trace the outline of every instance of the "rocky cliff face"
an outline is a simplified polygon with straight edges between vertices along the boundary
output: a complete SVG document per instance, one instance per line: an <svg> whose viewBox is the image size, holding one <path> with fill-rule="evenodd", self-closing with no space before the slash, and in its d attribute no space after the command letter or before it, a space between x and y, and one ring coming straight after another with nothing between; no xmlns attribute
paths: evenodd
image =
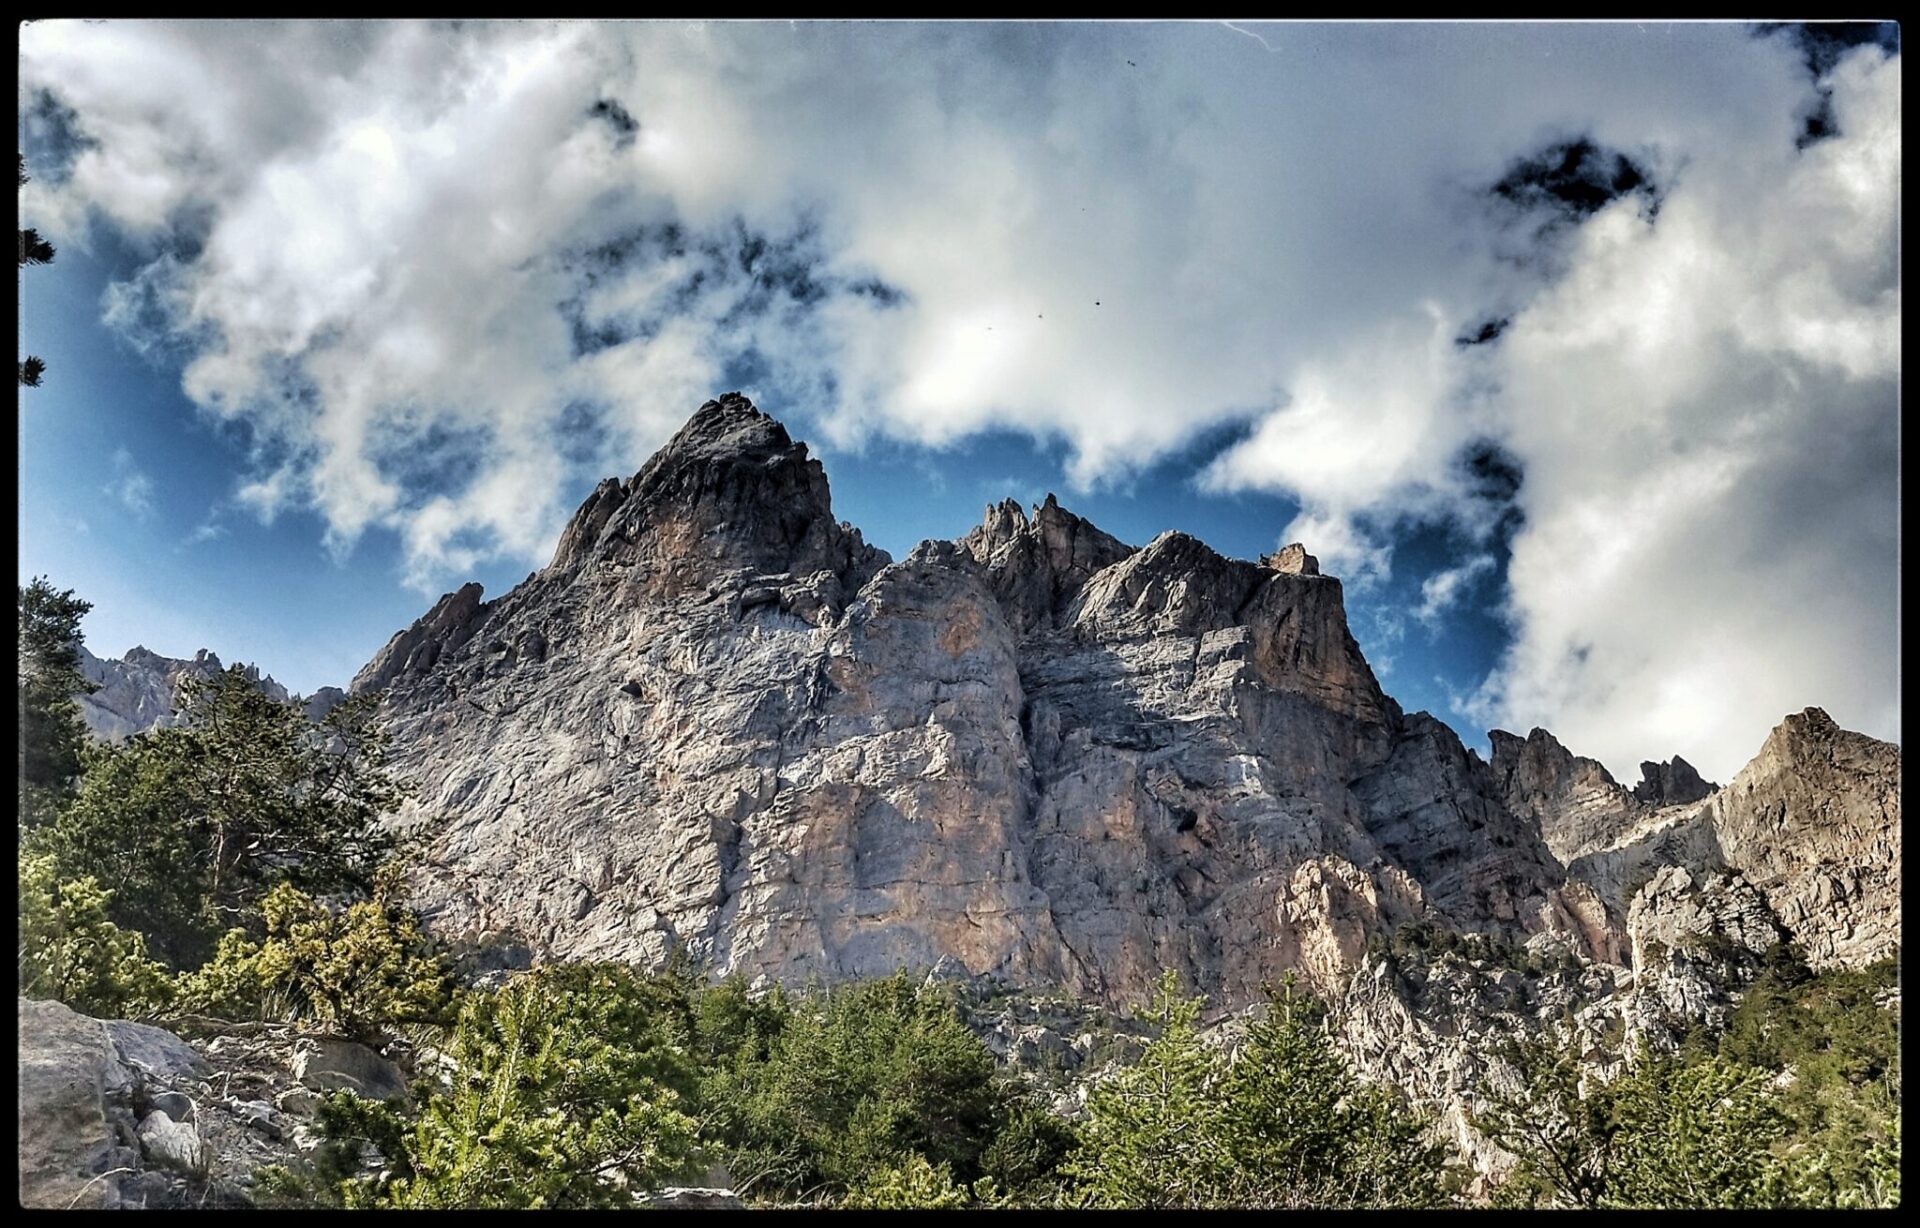
<svg viewBox="0 0 1920 1228"><path fill-rule="evenodd" d="M143 730L175 724L174 705L180 683L188 678L210 679L218 675L224 668L218 656L202 648L192 659L172 659L137 646L118 660L97 658L82 646L80 650L82 674L99 689L79 699L84 719L92 733L107 740L118 740ZM248 666L248 674L267 695L284 702L290 698L286 689L269 677L262 677L257 667Z"/></svg>
<svg viewBox="0 0 1920 1228"><path fill-rule="evenodd" d="M936 963L1110 1002L1137 1000L1164 967L1231 1005L1288 969L1343 995L1377 937L1409 920L1570 953L1626 972L1636 945L1684 895L1669 882L1635 914L1636 900L1664 867L1741 883L1818 959L1865 959L1891 942L1898 915L1897 749L1797 716L1735 782L1717 793L1681 760L1647 765L1632 792L1537 729L1527 739L1496 731L1489 764L1427 714L1406 714L1383 692L1347 629L1341 587L1298 545L1255 563L1227 559L1179 532L1134 548L1057 505L999 504L959 542L925 542L897 563L833 517L825 473L778 423L732 394L709 403L632 479L604 481L573 518L548 566L494 602L469 584L394 638L354 680L354 691L384 690L398 764L422 786L405 819L430 837L418 892L433 924L450 937L556 959L656 960L678 945L717 968L782 979L858 977Z"/></svg>

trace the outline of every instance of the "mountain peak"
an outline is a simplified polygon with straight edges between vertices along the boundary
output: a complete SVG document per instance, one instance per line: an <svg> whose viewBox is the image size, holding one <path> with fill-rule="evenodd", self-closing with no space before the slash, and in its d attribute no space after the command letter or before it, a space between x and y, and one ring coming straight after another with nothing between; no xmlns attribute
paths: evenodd
<svg viewBox="0 0 1920 1228"><path fill-rule="evenodd" d="M749 399L739 392L728 392L703 404L653 459L669 457L693 460L718 460L733 456L766 458L795 447L805 456L805 444L794 444L782 423L757 408Z"/></svg>
<svg viewBox="0 0 1920 1228"><path fill-rule="evenodd" d="M581 506L561 536L549 572L573 572L595 559L631 573L637 583L659 592L702 587L723 569L804 575L826 570L851 580L862 579L887 561L884 554L866 545L856 530L833 520L829 484L820 463L781 424L736 391L705 402L630 480L605 479Z"/></svg>
<svg viewBox="0 0 1920 1228"><path fill-rule="evenodd" d="M1781 750L1707 804L1659 813L1545 731L1493 734L1493 763L1474 761L1442 722L1404 714L1380 686L1349 629L1339 579L1308 574L1305 548L1261 563L1225 557L1188 533L1169 531L1135 549L1048 499L999 502L962 541L926 541L894 568L833 517L821 464L743 396L709 400L636 475L600 482L574 519L553 566L488 603L475 587L448 596L357 677L354 690L384 689L398 770L413 774L431 854L414 881L438 931L478 939L508 934L537 957L655 962L680 945L716 969L791 981L877 975L952 958L975 974L1072 987L1117 1002L1147 993L1165 968L1238 1003L1290 970L1332 993L1367 960L1368 940L1411 920L1570 949L1622 968L1640 870L1670 864L1704 874L1725 831L1745 840L1741 874L1777 858L1774 818L1786 804L1816 829L1830 797L1858 799L1846 839L1800 839L1787 929L1836 934L1827 951L1877 951L1888 928L1845 939L1815 897L1872 893L1846 924L1897 916L1897 815L1897 750L1833 734L1811 713L1789 719L1774 738ZM1667 797L1691 775L1669 760ZM1862 869L1830 885L1825 865Z"/></svg>
<svg viewBox="0 0 1920 1228"><path fill-rule="evenodd" d="M1031 519L1017 500L1009 498L986 509L981 523L958 542L988 572L991 585L1020 632L1051 625L1067 603L1096 572L1134 553L1134 549L1061 506L1050 492L1042 503L1033 507Z"/></svg>
<svg viewBox="0 0 1920 1228"><path fill-rule="evenodd" d="M1633 794L1637 800L1655 806L1678 805L1702 800L1717 790L1718 786L1703 779L1692 765L1678 754L1668 762L1645 761L1641 765L1642 781L1634 787Z"/></svg>
<svg viewBox="0 0 1920 1228"><path fill-rule="evenodd" d="M1263 557L1260 561L1263 566L1287 574L1316 576L1321 574L1317 557L1307 552L1303 543L1295 542L1287 545L1277 552Z"/></svg>
<svg viewBox="0 0 1920 1228"><path fill-rule="evenodd" d="M468 638L484 613L483 586L471 581L452 592L443 595L425 615L395 635L351 681L347 691L355 695L381 690L399 678L426 673L446 651L456 648Z"/></svg>

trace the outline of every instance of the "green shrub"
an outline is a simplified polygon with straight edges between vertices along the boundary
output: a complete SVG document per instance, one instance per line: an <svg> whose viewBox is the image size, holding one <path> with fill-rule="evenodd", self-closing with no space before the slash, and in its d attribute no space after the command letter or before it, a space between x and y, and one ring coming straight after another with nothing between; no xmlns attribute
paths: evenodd
<svg viewBox="0 0 1920 1228"><path fill-rule="evenodd" d="M1721 1035L1695 1047L1702 1052L1771 1071L1792 1072L1778 1099L1791 1127L1778 1149L1789 1171L1787 1189L1795 1206L1881 1206L1898 1196L1899 1119L1901 1106L1899 1018L1879 1004L1880 997L1900 984L1897 956L1861 969L1835 969L1814 975L1793 951L1776 948L1763 958L1764 972L1748 989Z"/></svg>
<svg viewBox="0 0 1920 1228"><path fill-rule="evenodd" d="M913 986L903 974L888 979L818 991L780 1005L745 1033L751 1041L719 1061L703 1083L702 1099L708 1122L740 1187L758 1194L847 1193L917 1155L969 1185L984 1175L986 1154L1020 1103L1020 1094L999 1076L993 1056L962 1024L952 1002L937 990Z"/></svg>
<svg viewBox="0 0 1920 1228"><path fill-rule="evenodd" d="M915 1153L898 1164L874 1170L842 1201L841 1206L854 1209L899 1210L937 1210L990 1208L1006 1206L1006 1200L998 1194L991 1179L983 1178L970 1187L958 1184L946 1164L934 1165Z"/></svg>
<svg viewBox="0 0 1920 1228"><path fill-rule="evenodd" d="M177 762L138 736L117 747L89 747L83 756L85 770L72 801L26 837L26 850L52 856L63 878L91 877L112 889L110 916L116 924L145 933L152 950L175 967L194 967L207 956L219 927L208 907L206 867L195 831L194 804Z"/></svg>
<svg viewBox="0 0 1920 1228"><path fill-rule="evenodd" d="M1057 1116L1031 1099L1019 1098L1010 1102L997 1132L981 1156L981 1167L986 1176L1017 1205L1048 1205L1055 1202L1063 1187L1059 1169L1077 1145L1077 1134L1072 1122Z"/></svg>
<svg viewBox="0 0 1920 1228"><path fill-rule="evenodd" d="M208 957L220 934L236 923L257 933L257 913L267 893L283 882L315 894L365 893L395 843L376 820L397 805L405 791L386 771L386 736L373 721L372 700L359 696L335 707L317 727L296 706L271 700L237 667L209 680L188 679L181 687L181 725L142 733L117 746L89 749L75 795L51 820L31 833L31 851L53 854L63 878L93 877L113 892L112 920L147 934L151 946L177 968L193 968Z"/></svg>
<svg viewBox="0 0 1920 1228"><path fill-rule="evenodd" d="M1321 1005L1288 984L1269 995L1267 1014L1252 1024L1232 1057L1201 1042L1195 1028L1203 1000L1181 998L1170 973L1161 983L1151 1017L1160 1032L1138 1063L1092 1090L1078 1148L1066 1167L1081 1201L1099 1208L1247 1207L1258 1208L1433 1206L1445 1202L1451 1182L1442 1147L1428 1139L1428 1123L1402 1109L1393 1091L1361 1082L1331 1046Z"/></svg>
<svg viewBox="0 0 1920 1228"><path fill-rule="evenodd" d="M444 1022L449 1019L454 986L449 964L419 928L417 917L397 903L398 884L389 877L374 898L335 911L284 882L269 893L261 906L265 937L258 942L241 930L229 931L206 966L179 979L177 999L183 1009L234 1019L267 1019L302 1023L347 1036L378 1041L399 1024Z"/></svg>
<svg viewBox="0 0 1920 1228"><path fill-rule="evenodd" d="M1788 1128L1765 1071L1716 1057L1688 1064L1664 1058L1647 1060L1611 1088L1618 1142L1604 1205L1630 1209L1759 1207L1777 1205L1782 1199L1779 1169L1770 1147Z"/></svg>
<svg viewBox="0 0 1920 1228"><path fill-rule="evenodd" d="M108 1019L147 1016L165 1007L171 988L164 967L148 958L143 936L119 928L107 917L111 895L90 878L60 882L52 857L28 856L19 861L19 993L27 997L56 999L85 1014Z"/></svg>
<svg viewBox="0 0 1920 1228"><path fill-rule="evenodd" d="M1516 1156L1518 1163L1494 1194L1495 1206L1600 1208L1607 1198L1619 1123L1610 1086L1584 1084L1580 1057L1570 1043L1549 1037L1512 1040L1501 1047L1498 1054L1518 1075L1518 1087L1487 1086L1472 1124L1493 1142Z"/></svg>
<svg viewBox="0 0 1920 1228"><path fill-rule="evenodd" d="M684 1076L687 1053L648 1021L634 988L640 979L617 969L566 970L556 976L534 973L492 993L469 995L445 1051L451 1086L431 1094L401 1148L404 1160L385 1189L368 1189L367 1201L399 1208L565 1208L634 1206L634 1194L687 1171L696 1157L696 1124L671 1084Z"/></svg>
<svg viewBox="0 0 1920 1228"><path fill-rule="evenodd" d="M254 1171L254 1201L263 1206L292 1207L370 1208L379 1205L381 1195L393 1179L413 1176L407 1140L413 1124L391 1105L341 1091L323 1097L315 1115L315 1132L319 1140L302 1165L269 1165ZM387 1175L367 1172L371 1160Z"/></svg>

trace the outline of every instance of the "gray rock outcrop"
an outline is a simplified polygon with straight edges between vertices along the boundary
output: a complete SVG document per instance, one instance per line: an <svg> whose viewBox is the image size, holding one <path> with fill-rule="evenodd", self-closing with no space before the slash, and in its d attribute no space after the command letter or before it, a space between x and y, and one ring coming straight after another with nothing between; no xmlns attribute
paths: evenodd
<svg viewBox="0 0 1920 1228"><path fill-rule="evenodd" d="M98 689L78 699L87 728L102 739L113 741L153 728L176 724L175 704L180 683L188 678L213 679L225 669L218 656L202 648L192 659L172 659L138 646L117 660L97 658L82 645L80 649L81 672ZM246 666L247 676L267 695L283 703L291 698L285 688L254 666Z"/></svg>
<svg viewBox="0 0 1920 1228"><path fill-rule="evenodd" d="M391 1058L337 1037L300 1037L288 1026L183 1018L159 1025L90 1018L56 1002L19 998L19 1201L28 1208L72 1209L245 1207L252 1204L257 1170L269 1165L300 1165L322 1141L313 1120L321 1102L316 1088L351 1090L394 1100L406 1095L401 1069ZM382 1159L374 1152L361 1157L368 1171L377 1171Z"/></svg>
<svg viewBox="0 0 1920 1228"><path fill-rule="evenodd" d="M1318 558L1306 552L1303 543L1291 543L1277 552L1262 559L1262 564L1284 573L1314 575L1320 574Z"/></svg>
<svg viewBox="0 0 1920 1228"><path fill-rule="evenodd" d="M1609 846L1628 830L1647 807L1619 785L1605 767L1595 760L1571 754L1549 731L1535 727L1524 740L1504 730L1490 730L1491 770L1507 804L1516 813L1533 819L1550 849L1565 862L1595 849Z"/></svg>
<svg viewBox="0 0 1920 1228"><path fill-rule="evenodd" d="M1786 718L1770 734L1758 755L1704 805L1723 861L1759 891L1781 925L1800 942L1809 965L1818 968L1859 965L1891 954L1899 944L1901 843L1900 828L1900 752L1897 746L1839 728L1823 710L1811 708Z"/></svg>
<svg viewBox="0 0 1920 1228"><path fill-rule="evenodd" d="M473 943L524 944L536 957L656 960L679 945L715 966L788 980L872 975L953 958L967 970L1122 1001L1140 996L1164 966L1182 969L1198 987L1241 1000L1289 968L1331 985L1353 969L1370 932L1412 917L1587 942L1561 895L1565 876L1534 830L1503 809L1491 778L1443 724L1403 714L1381 691L1347 629L1339 582L1297 558L1278 568L1231 560L1176 532L1134 550L1048 500L1031 513L1003 503L959 543L927 542L896 564L832 517L825 474L779 424L732 395L710 403L631 480L602 482L563 534L551 564L493 603L471 585L443 599L363 669L355 690L386 689L397 762L422 785L410 818L433 834L420 896L438 929Z"/></svg>
<svg viewBox="0 0 1920 1228"><path fill-rule="evenodd" d="M237 1122L230 1092L235 1079L174 1034L150 1025L93 1019L56 1002L19 998L19 1196L23 1207L61 1209L172 1208L245 1205L254 1167L287 1158L287 1151L259 1140Z"/></svg>
<svg viewBox="0 0 1920 1228"><path fill-rule="evenodd" d="M1702 779L1695 768L1682 757L1675 755L1671 760L1662 762L1645 761L1641 765L1642 781L1633 788L1635 800L1654 807L1683 804L1703 800L1719 787Z"/></svg>

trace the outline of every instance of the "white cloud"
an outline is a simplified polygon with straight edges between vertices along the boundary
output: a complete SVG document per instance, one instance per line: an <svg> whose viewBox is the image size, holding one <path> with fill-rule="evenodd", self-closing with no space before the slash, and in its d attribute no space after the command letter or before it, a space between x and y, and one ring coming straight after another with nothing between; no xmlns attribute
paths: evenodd
<svg viewBox="0 0 1920 1228"><path fill-rule="evenodd" d="M195 545L216 540L227 535L228 531L226 526L220 522L219 509L210 509L207 516L191 530L182 545Z"/></svg>
<svg viewBox="0 0 1920 1228"><path fill-rule="evenodd" d="M1835 76L1834 106L1844 135L1797 152L1783 145L1700 149L1651 227L1614 212L1585 227L1570 275L1516 317L1505 343L1502 437L1526 465L1525 528L1512 541L1510 609L1518 637L1471 711L1514 728L1549 722L1564 741L1619 768L1678 752L1722 781L1740 767L1784 713L1824 706L1845 726L1899 738L1897 586L1899 62L1869 48L1844 61Z"/></svg>
<svg viewBox="0 0 1920 1228"><path fill-rule="evenodd" d="M1496 565L1493 556L1481 554L1475 556L1464 563L1435 573L1422 582L1421 602L1414 612L1414 617L1431 629L1437 627L1443 614L1462 600L1475 582L1492 571Z"/></svg>
<svg viewBox="0 0 1920 1228"><path fill-rule="evenodd" d="M1064 441L1073 482L1120 481L1210 429L1241 422L1247 431L1206 473L1213 488L1276 490L1301 505L1286 532L1354 582L1387 576L1403 525L1446 520L1485 538L1500 512L1459 463L1463 448L1490 440L1523 471L1511 575L1516 645L1477 702L1490 721L1550 723L1571 745L1622 761L1676 751L1717 772L1786 709L1816 702L1871 732L1898 731L1890 659L1900 66L1868 48L1835 73L1841 138L1793 149L1811 87L1792 48L1733 26L1399 26L676 24L267 25L37 22L22 33L22 87L55 92L88 139L67 176L35 179L22 207L58 239L84 241L91 217L153 254L105 303L121 328L186 349L184 389L206 412L250 427L254 461L234 499L260 517L311 507L340 552L374 529L397 534L411 584L434 589L490 557L542 562L568 510L561 493L603 473L629 472L731 373L828 446L851 450L875 435L937 445L1000 426ZM1570 229L1551 281L1488 218L1483 189L1517 157L1580 134L1634 155L1666 191L1655 223L1625 201ZM1494 310L1513 318L1499 345L1459 349L1452 338ZM592 114L600 99L616 99L638 130Z"/></svg>
<svg viewBox="0 0 1920 1228"><path fill-rule="evenodd" d="M113 478L102 487L103 492L113 498L138 519L143 520L150 519L154 512L154 484L151 478L136 465L129 451L121 447L113 453L111 460L113 472Z"/></svg>

